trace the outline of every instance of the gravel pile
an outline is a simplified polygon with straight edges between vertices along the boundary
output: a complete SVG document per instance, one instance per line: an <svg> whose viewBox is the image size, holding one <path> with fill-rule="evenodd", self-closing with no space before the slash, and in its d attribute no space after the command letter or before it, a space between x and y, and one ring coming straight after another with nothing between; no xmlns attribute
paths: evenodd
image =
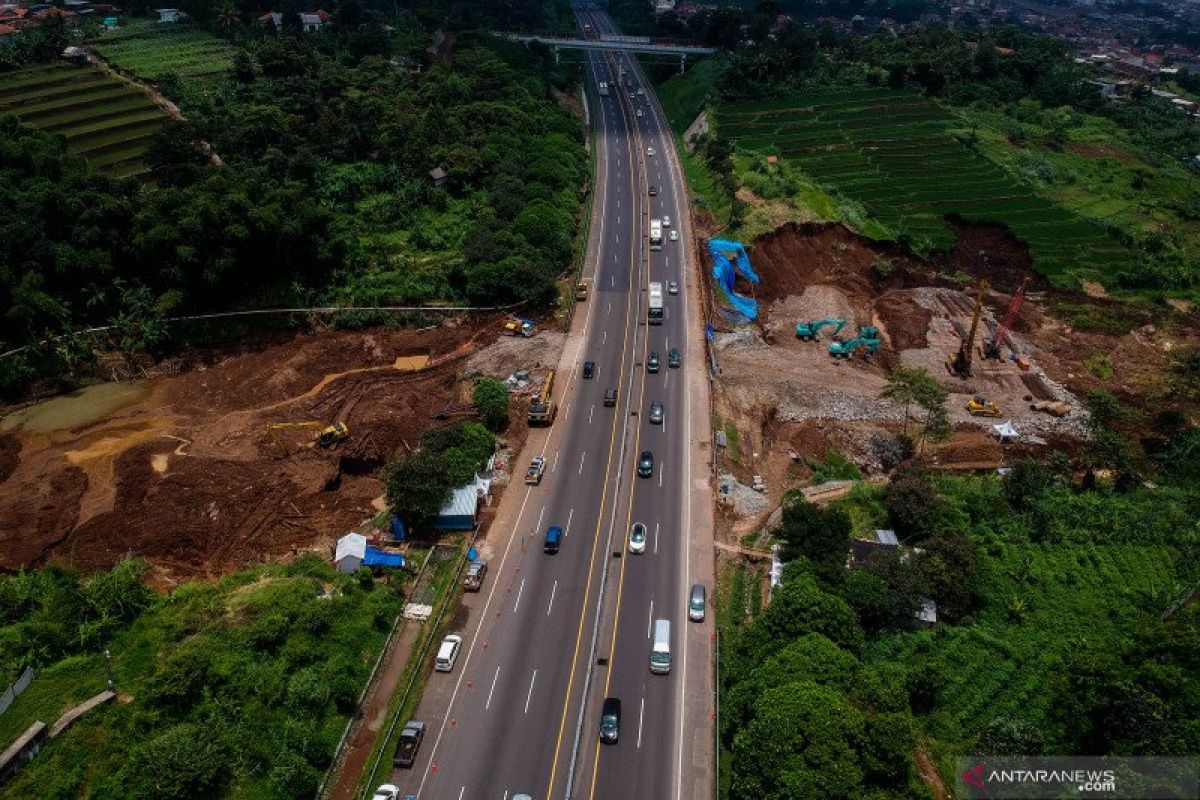
<svg viewBox="0 0 1200 800"><path fill-rule="evenodd" d="M714 345L716 350L721 351L732 348L736 349L747 347L767 347L755 327L746 327L729 333L721 333L716 335Z"/></svg>
<svg viewBox="0 0 1200 800"><path fill-rule="evenodd" d="M720 476L719 485L719 496L722 501L731 507L736 514L742 517L750 517L767 511L770 506L770 501L765 493L760 493L737 481L733 475L726 473Z"/></svg>
<svg viewBox="0 0 1200 800"><path fill-rule="evenodd" d="M492 344L471 356L466 363L464 377L490 376L502 380L519 371L528 371L557 365L566 340L566 335L557 331L540 330L534 337L502 336Z"/></svg>
<svg viewBox="0 0 1200 800"><path fill-rule="evenodd" d="M903 409L890 402L867 396L802 387L795 384L786 384L786 390L780 393L775 417L782 422L798 422L810 419L845 421L903 421Z"/></svg>

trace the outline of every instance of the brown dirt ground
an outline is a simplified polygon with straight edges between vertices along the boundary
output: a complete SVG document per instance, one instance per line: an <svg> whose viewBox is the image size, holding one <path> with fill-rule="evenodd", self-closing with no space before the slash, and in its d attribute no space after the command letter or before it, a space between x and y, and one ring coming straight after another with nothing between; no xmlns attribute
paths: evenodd
<svg viewBox="0 0 1200 800"><path fill-rule="evenodd" d="M386 329L305 333L259 347L245 347L231 355L197 357L195 370L155 380L146 399L81 428L40 434L17 431L0 439L0 570L64 561L85 570L109 567L128 552L147 557L156 567L156 581L168 584L182 577L214 575L268 558L326 546L373 514L372 501L382 492L373 474L391 455L415 444L435 413L462 409L468 398L459 378L467 356L496 339L499 327L488 320L449 324L426 332ZM311 430L267 431L273 422L346 420L351 438L325 451L312 445ZM524 435L519 420L508 437Z"/></svg>

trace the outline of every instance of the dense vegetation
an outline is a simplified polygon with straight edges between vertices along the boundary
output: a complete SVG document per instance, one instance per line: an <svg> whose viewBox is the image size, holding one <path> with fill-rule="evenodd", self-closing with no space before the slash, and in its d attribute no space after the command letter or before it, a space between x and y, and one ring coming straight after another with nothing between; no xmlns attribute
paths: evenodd
<svg viewBox="0 0 1200 800"><path fill-rule="evenodd" d="M213 584L186 584L161 597L142 587L143 565L132 561L86 579L57 567L0 579L0 675L9 680L24 663L38 667L37 679L0 720L0 741L10 742L36 718L51 725L66 708L106 687L105 647L111 652L111 675L121 699L87 715L0 789L2 797L201 798L224 796L294 798L313 794L402 600L399 584L377 584L366 571L354 576L339 575L321 559L307 556L292 565L263 567L228 576Z"/></svg>
<svg viewBox="0 0 1200 800"><path fill-rule="evenodd" d="M120 324L113 344L128 350L159 347L179 331L161 323L167 317L218 309L284 304L419 305L437 302L478 305L524 304L534 312L556 301L555 280L568 266L586 172L580 121L561 100L577 78L553 66L550 56L479 34L461 33L432 58L425 51L433 24L459 16L469 4L427 5L388 19L344 3L329 30L309 34L252 26L234 28L220 58L234 65L221 75L152 74L188 116L155 139L147 156L154 180L142 184L101 179L50 135L5 121L0 151L0 201L9 210L0 233L0 344L5 348L31 344L90 325ZM69 335L0 363L0 387L11 394L39 378L87 370L93 345ZM166 55L138 59L133 38L101 45L131 69L156 72ZM541 7L543 22L555 24L566 3L511 4L498 13ZM444 187L436 188L427 173L438 166L448 174ZM223 166L212 166L198 142L219 156ZM498 24L494 18L475 16L479 24ZM168 63L184 71L187 57Z"/></svg>
<svg viewBox="0 0 1200 800"><path fill-rule="evenodd" d="M444 428L432 429L422 436L420 450L397 457L386 465L382 473L386 499L393 514L403 520L408 529L421 534L428 534L430 525L451 496L453 490L471 482L495 449L496 437L481 423L469 422Z"/></svg>
<svg viewBox="0 0 1200 800"><path fill-rule="evenodd" d="M914 751L930 758L947 782L953 779L954 757L971 753L998 754L1197 755L1200 751L1200 663L1196 655L1200 613L1193 596L1200 579L1200 484L1190 464L1198 433L1170 411L1148 420L1099 393L1088 401L1094 412L1094 444L1073 467L1065 460L1020 463L1004 477L932 476L914 468L902 472L886 487L857 486L849 497L822 509L789 495L777 535L783 546L784 582L763 610L747 593L742 572L727 574L722 591L722 742L728 769L725 797L926 797L930 791L914 778ZM896 530L900 548L857 546L852 567L844 561L853 535L864 539L883 526ZM815 784L817 764L834 765L835 780ZM937 626L917 622L929 600L936 604ZM1125 438L1132 425L1159 432L1136 443ZM836 725L816 709L837 709Z"/></svg>

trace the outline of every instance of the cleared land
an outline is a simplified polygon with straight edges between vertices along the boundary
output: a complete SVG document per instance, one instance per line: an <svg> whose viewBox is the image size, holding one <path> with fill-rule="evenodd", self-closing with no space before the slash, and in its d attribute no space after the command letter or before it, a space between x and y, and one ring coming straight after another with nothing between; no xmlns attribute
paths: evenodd
<svg viewBox="0 0 1200 800"><path fill-rule="evenodd" d="M135 175L146 171L144 156L152 137L165 125L169 117L145 95L94 66L77 66L61 63L50 63L30 66L4 75L0 82L0 114L14 114L25 123L65 137L70 151L86 158L94 169L116 176Z"/></svg>
<svg viewBox="0 0 1200 800"><path fill-rule="evenodd" d="M225 72L232 67L232 49L227 43L208 32L185 26L166 26L153 22L137 22L115 31L105 33L92 48L114 67L152 81L157 80L172 73L186 80L215 76Z"/></svg>
<svg viewBox="0 0 1200 800"><path fill-rule="evenodd" d="M723 107L716 115L719 132L745 150L776 153L794 162L822 185L859 202L896 237L906 239L919 251L949 250L955 239L947 218L1004 224L1028 245L1036 268L1060 285L1072 285L1081 279L1104 280L1129 263L1129 251L1102 229L1038 195L983 156L949 135L946 130L958 122L946 109L913 92L863 88L768 102Z"/></svg>

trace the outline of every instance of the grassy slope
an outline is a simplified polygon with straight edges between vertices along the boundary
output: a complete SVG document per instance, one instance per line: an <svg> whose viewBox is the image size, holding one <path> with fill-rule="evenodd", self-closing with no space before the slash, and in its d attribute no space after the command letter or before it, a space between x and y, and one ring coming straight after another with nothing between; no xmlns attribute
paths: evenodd
<svg viewBox="0 0 1200 800"><path fill-rule="evenodd" d="M1011 115L972 110L960 112L963 133L973 127L980 139L980 152L1011 173L1031 178L1039 189L1065 207L1086 218L1135 234L1167 229L1179 236L1188 249L1200 249L1200 221L1182 218L1178 208L1200 202L1193 175L1175 163L1155 164L1147 154L1140 154L1111 120L1078 114L1072 115L1064 143L1056 144L1050 138L1050 131L1037 117L1021 120Z"/></svg>
<svg viewBox="0 0 1200 800"><path fill-rule="evenodd" d="M221 73L232 67L232 48L225 42L207 31L189 26L165 26L151 20L138 20L114 31L103 33L93 48L114 66L152 81L168 73L175 73L186 79Z"/></svg>
<svg viewBox="0 0 1200 800"><path fill-rule="evenodd" d="M257 709L254 718L240 713L239 728L226 731L239 753L260 748L261 742L242 739L294 715L283 688L302 665L319 670L335 663L361 685L387 635L386 626L376 625L377 616L390 621L400 609L400 595L378 586L367 593L325 564L308 561L302 566L268 565L228 576L213 584L189 584L179 588L115 637L111 645L113 674L119 692L133 696L129 702L110 705L91 713L58 739L44 747L38 758L0 789L0 797L86 796L117 774L137 746L165 730L174 721L148 700L150 680L157 667L186 645L209 654L209 689L224 702ZM51 725L63 710L105 688L103 655L86 655L65 659L41 671L25 694L0 719L0 741L7 743L37 718ZM330 704L314 718L312 752L329 759L347 718ZM288 626L278 647L265 649L252 643L254 631L275 626L274 617L296 614L296 621L320 617L327 606L329 623L317 637L307 630L307 623ZM231 787L230 795L244 797L270 796L264 775L242 776ZM315 590L324 584L333 597L320 599ZM322 764L311 764L317 777Z"/></svg>
<svg viewBox="0 0 1200 800"><path fill-rule="evenodd" d="M1129 253L1102 230L1034 192L1030 187L947 134L957 120L941 107L911 92L863 88L753 104L722 107L716 118L721 134L735 141L743 152L765 155L773 152L802 169L817 184L861 206L882 227L867 231L865 219L845 220L870 235L909 236L918 250L941 249L951 246L953 237L942 218L953 213L969 220L1004 222L1029 243L1037 265L1044 273L1067 286L1085 277L1105 279L1128 263Z"/></svg>
<svg viewBox="0 0 1200 800"><path fill-rule="evenodd" d="M698 61L686 72L675 76L657 86L656 91L673 131L681 135L705 106L710 104L714 88L728 70L728 60L722 56L715 56Z"/></svg>

